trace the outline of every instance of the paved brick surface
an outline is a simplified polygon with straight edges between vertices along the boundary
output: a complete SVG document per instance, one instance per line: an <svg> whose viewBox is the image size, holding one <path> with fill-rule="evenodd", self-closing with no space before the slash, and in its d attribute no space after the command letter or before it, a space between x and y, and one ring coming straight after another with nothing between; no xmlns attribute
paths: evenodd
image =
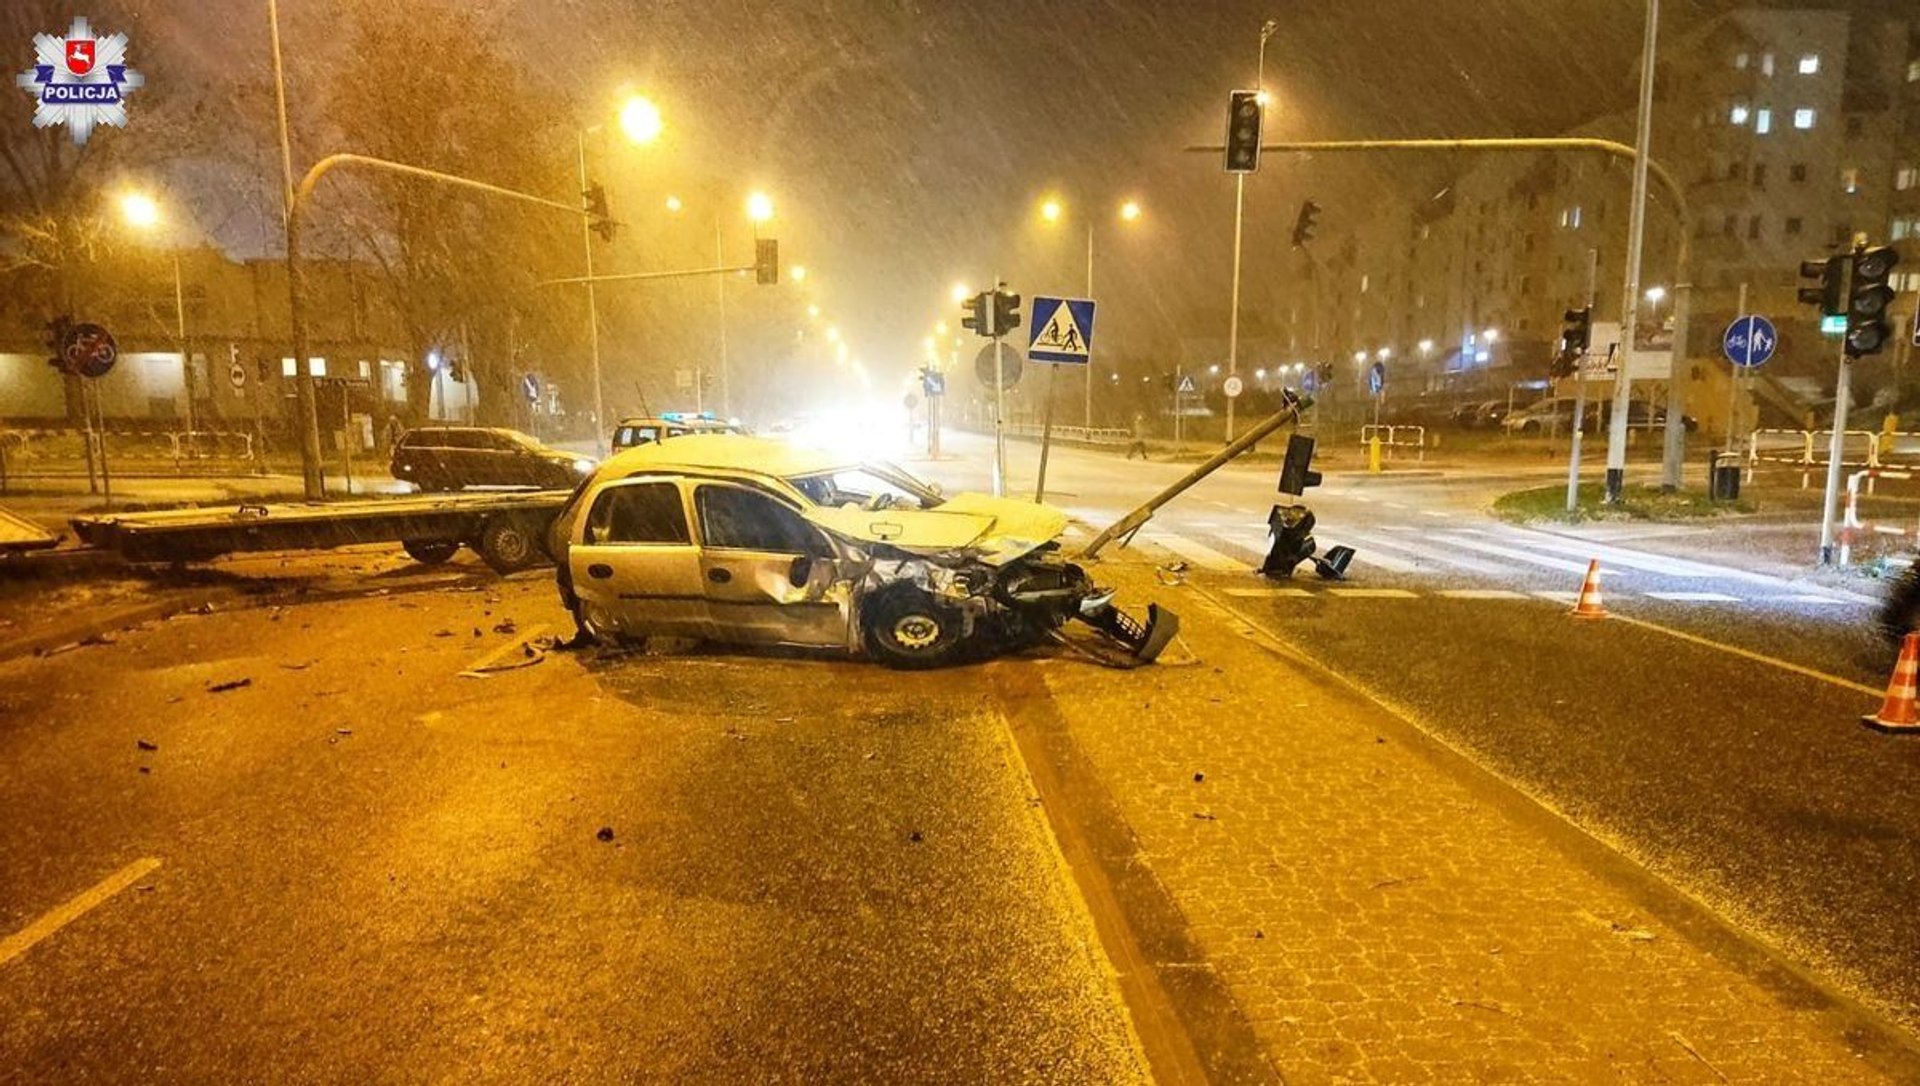
<svg viewBox="0 0 1920 1086"><path fill-rule="evenodd" d="M1156 587L1144 565L1103 568L1128 599L1156 598L1180 611L1197 664L1115 673L1060 660L1044 670L1074 740L1106 782L1154 872L1184 912L1209 967L1218 971L1288 1082L1863 1082L1920 1080L1912 1050L1873 1020L1806 983L1684 901L1353 691L1255 643L1230 612L1187 589Z"/></svg>

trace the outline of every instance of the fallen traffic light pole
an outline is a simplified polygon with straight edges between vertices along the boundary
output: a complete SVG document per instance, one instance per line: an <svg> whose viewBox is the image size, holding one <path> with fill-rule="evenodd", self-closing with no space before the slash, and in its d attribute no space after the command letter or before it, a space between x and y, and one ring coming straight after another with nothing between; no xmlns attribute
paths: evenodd
<svg viewBox="0 0 1920 1086"><path fill-rule="evenodd" d="M1301 409L1312 404L1310 399L1304 400L1288 389L1284 394L1286 407L1235 439L1192 471L1104 530L1081 551L1079 557L1086 560L1096 559L1100 550L1117 538L1130 536L1148 522L1155 512L1195 484L1288 423L1299 423Z"/></svg>

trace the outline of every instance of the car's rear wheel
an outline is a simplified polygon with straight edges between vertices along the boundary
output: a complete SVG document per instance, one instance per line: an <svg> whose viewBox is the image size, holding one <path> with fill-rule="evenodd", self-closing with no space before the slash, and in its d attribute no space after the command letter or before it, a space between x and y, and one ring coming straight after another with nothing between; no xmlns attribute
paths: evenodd
<svg viewBox="0 0 1920 1086"><path fill-rule="evenodd" d="M902 586L883 591L868 600L863 608L863 628L868 651L880 662L894 668L915 669L936 667L953 661L960 644L962 617L958 610L942 603L918 588Z"/></svg>
<svg viewBox="0 0 1920 1086"><path fill-rule="evenodd" d="M416 561L428 565L438 565L450 560L458 550L460 544L456 541L440 540L406 540L402 542L402 549Z"/></svg>

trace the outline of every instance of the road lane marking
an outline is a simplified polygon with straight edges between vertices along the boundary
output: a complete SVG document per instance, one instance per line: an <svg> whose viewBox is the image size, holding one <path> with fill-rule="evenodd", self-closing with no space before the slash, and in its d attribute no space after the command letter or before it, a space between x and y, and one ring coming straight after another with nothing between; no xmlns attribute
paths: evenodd
<svg viewBox="0 0 1920 1086"><path fill-rule="evenodd" d="M1446 512L1434 510L1422 510L1420 515L1436 518L1446 518L1452 515Z"/></svg>
<svg viewBox="0 0 1920 1086"><path fill-rule="evenodd" d="M1302 588L1280 587L1270 588L1230 588L1225 590L1226 594L1233 597L1244 598L1312 597L1317 594Z"/></svg>
<svg viewBox="0 0 1920 1086"><path fill-rule="evenodd" d="M1251 567L1246 563L1239 561L1224 553L1180 535L1158 532L1144 537L1150 542L1157 543L1200 568L1220 571L1245 572Z"/></svg>
<svg viewBox="0 0 1920 1086"><path fill-rule="evenodd" d="M1333 587L1326 591L1330 594L1341 597L1360 598L1393 598L1397 599L1418 598L1418 593L1406 589L1384 588Z"/></svg>
<svg viewBox="0 0 1920 1086"><path fill-rule="evenodd" d="M1382 530L1395 532L1410 533L1419 533L1428 530L1420 526L1412 525L1389 525L1382 526Z"/></svg>
<svg viewBox="0 0 1920 1086"><path fill-rule="evenodd" d="M1550 590L1552 591L1535 591L1530 594L1536 598L1572 605L1578 601L1579 593L1571 591ZM1607 593L1611 595L1619 595L1616 593Z"/></svg>
<svg viewBox="0 0 1920 1086"><path fill-rule="evenodd" d="M73 922L161 865L160 859L143 858L125 866L93 886L44 915L29 926L0 942L0 967L16 958L63 927Z"/></svg>
<svg viewBox="0 0 1920 1086"><path fill-rule="evenodd" d="M1767 602L1835 606L1847 604L1851 601L1835 597L1809 594L1787 594L1762 598Z"/></svg>
<svg viewBox="0 0 1920 1086"><path fill-rule="evenodd" d="M1646 620L1613 613L1608 618L1634 626L1661 633L1682 640L1821 681L1846 689L1877 697L1885 694L1884 690L1825 673L1809 667L1686 632Z"/></svg>
<svg viewBox="0 0 1920 1086"><path fill-rule="evenodd" d="M1419 568L1415 563L1389 555L1360 549L1351 560L1363 567L1370 565L1390 572L1403 573L1419 573Z"/></svg>
<svg viewBox="0 0 1920 1086"><path fill-rule="evenodd" d="M1586 558L1597 558L1605 564L1618 565L1679 578L1710 579L1736 579L1782 587L1787 583L1777 578L1734 568L1589 542L1563 539L1536 532L1516 532L1504 538L1541 549Z"/></svg>
<svg viewBox="0 0 1920 1086"><path fill-rule="evenodd" d="M1436 594L1442 598L1469 600L1526 600L1532 598L1523 592L1501 589L1458 589L1456 590L1442 590Z"/></svg>
<svg viewBox="0 0 1920 1086"><path fill-rule="evenodd" d="M1739 598L1718 593L1708 592L1680 591L1658 592L1650 591L1643 594L1647 597L1671 602L1702 602L1735 603L1742 602Z"/></svg>

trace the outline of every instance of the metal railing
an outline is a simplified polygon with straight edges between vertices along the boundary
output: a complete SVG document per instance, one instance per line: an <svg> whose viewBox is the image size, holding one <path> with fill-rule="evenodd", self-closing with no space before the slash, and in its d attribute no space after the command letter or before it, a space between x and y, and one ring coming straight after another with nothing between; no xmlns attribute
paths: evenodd
<svg viewBox="0 0 1920 1086"><path fill-rule="evenodd" d="M1843 566L1850 564L1856 539L1870 539L1876 536L1897 537L1903 541L1910 536L1920 539L1920 523L1912 528L1888 523L1862 522L1858 509L1861 481L1865 479L1870 494L1875 480L1882 478L1910 481L1914 476L1914 472L1869 468L1849 474L1847 479L1845 508L1839 534L1839 564Z"/></svg>
<svg viewBox="0 0 1920 1086"><path fill-rule="evenodd" d="M1809 488L1813 469L1826 467L1832 435L1832 430L1806 430L1762 429L1749 434L1746 479L1751 482L1761 464L1800 469L1802 490ZM1861 430L1842 431L1841 465L1871 469L1881 467L1881 439L1885 437L1914 438L1913 452L1920 457L1920 435L1892 434Z"/></svg>
<svg viewBox="0 0 1920 1086"><path fill-rule="evenodd" d="M1101 445L1128 444L1132 439L1130 431L1122 428L1091 428L1079 426L1056 425L1051 428L1055 440ZM1043 427L1040 423L1008 421L1004 431L1011 436L1039 438L1043 433Z"/></svg>
<svg viewBox="0 0 1920 1086"><path fill-rule="evenodd" d="M1387 457L1392 458L1396 449L1414 449L1420 462L1424 461L1426 427L1418 425L1366 424L1359 429L1362 446L1370 446L1377 437Z"/></svg>

